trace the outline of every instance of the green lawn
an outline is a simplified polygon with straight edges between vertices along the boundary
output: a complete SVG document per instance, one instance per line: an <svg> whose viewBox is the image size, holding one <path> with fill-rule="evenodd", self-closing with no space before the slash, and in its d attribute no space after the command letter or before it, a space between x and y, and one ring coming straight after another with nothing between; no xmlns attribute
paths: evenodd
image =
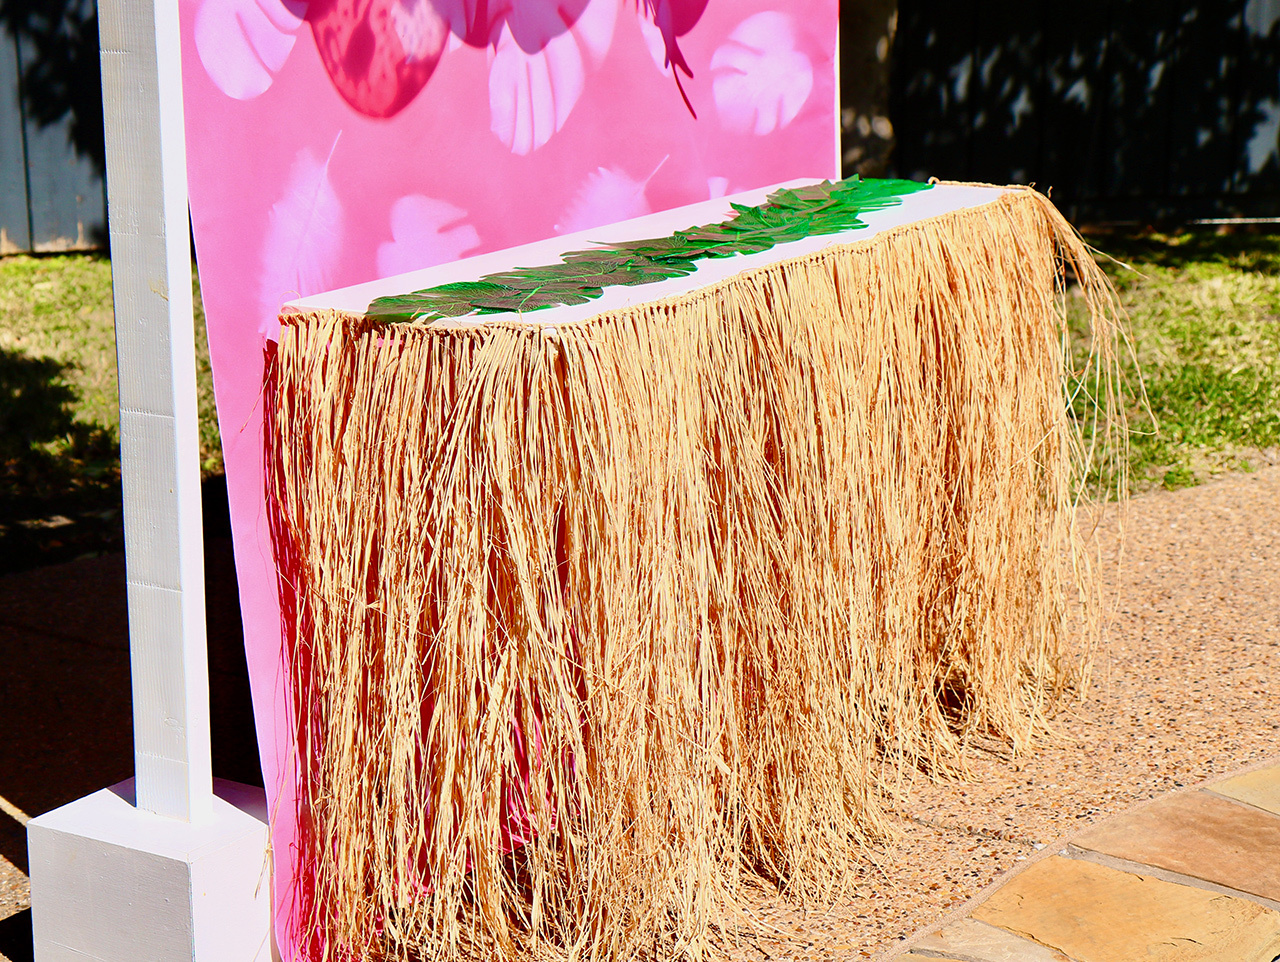
<svg viewBox="0 0 1280 962"><path fill-rule="evenodd" d="M1132 487L1139 491L1159 484L1170 489L1198 484L1224 471L1248 470L1280 461L1280 234L1196 232L1171 235L1153 233L1137 236L1093 237L1090 241L1133 269L1102 259L1130 316L1134 357L1126 358L1131 452L1129 460ZM1138 368L1145 384L1147 405L1137 399Z"/></svg>
<svg viewBox="0 0 1280 962"><path fill-rule="evenodd" d="M118 416L110 263L101 254L0 257L0 573L121 548ZM214 416L212 386L202 315L197 297L197 341L202 467L206 476L223 469Z"/></svg>
<svg viewBox="0 0 1280 962"><path fill-rule="evenodd" d="M1280 233L1196 233L1092 236L1090 241L1137 270L1102 259L1130 315L1135 359L1126 359L1131 436L1130 471L1134 490L1160 485L1172 488L1199 483L1222 471L1247 470L1280 460ZM0 573L121 547L117 408L109 262L100 255L73 255L0 257ZM221 472L202 314L196 296L202 470L207 477ZM1139 402L1137 365L1143 372L1148 405Z"/></svg>

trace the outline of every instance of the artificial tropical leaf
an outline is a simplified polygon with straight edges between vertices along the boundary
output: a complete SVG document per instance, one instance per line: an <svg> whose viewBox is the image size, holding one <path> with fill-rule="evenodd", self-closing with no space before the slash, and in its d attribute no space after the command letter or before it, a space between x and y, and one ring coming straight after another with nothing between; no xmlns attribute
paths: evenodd
<svg viewBox="0 0 1280 962"><path fill-rule="evenodd" d="M566 285L558 288L550 287L523 292L516 300L513 308L507 308L519 313L551 307L586 303L592 299L600 296L602 289L588 289Z"/></svg>
<svg viewBox="0 0 1280 962"><path fill-rule="evenodd" d="M675 231L670 237L643 239L564 254L560 263L533 268L520 268L488 275L478 280L450 283L412 293L378 298L365 313L393 324L408 321L430 322L474 314L519 313L554 306L586 303L601 296L605 287L654 283L694 273L700 260L764 252L777 245L866 227L861 215L898 204L903 195L927 189L929 185L903 180L866 180L856 177L847 180L780 189L758 207L731 204L733 215L723 222Z"/></svg>
<svg viewBox="0 0 1280 962"><path fill-rule="evenodd" d="M693 272L697 267L687 259L657 260L638 253L605 249L575 252L564 255L566 266L584 265L595 271L597 278L613 272L630 279L617 281L624 284L641 284L683 276Z"/></svg>
<svg viewBox="0 0 1280 962"><path fill-rule="evenodd" d="M506 305L511 297L518 294L517 290L485 280L479 281L454 282L412 293L381 298L372 303L366 311L366 315L388 319L420 318L433 320L464 316L474 313L496 313L508 310Z"/></svg>
<svg viewBox="0 0 1280 962"><path fill-rule="evenodd" d="M493 275L494 280L520 290L544 289L550 286L561 287L575 284L584 288L602 288L606 286L639 284L647 282L643 272L632 268L627 258L615 257L609 261L580 262L576 261L542 268L521 270Z"/></svg>

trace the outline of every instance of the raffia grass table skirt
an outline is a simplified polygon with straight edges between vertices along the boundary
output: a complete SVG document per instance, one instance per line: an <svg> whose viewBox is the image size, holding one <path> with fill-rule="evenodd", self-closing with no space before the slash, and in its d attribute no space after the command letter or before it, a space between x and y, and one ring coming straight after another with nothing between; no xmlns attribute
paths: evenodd
<svg viewBox="0 0 1280 962"><path fill-rule="evenodd" d="M773 263L684 294L550 329L540 316L466 325L383 324L338 310L288 314L268 374L270 493L283 596L299 763L299 839L294 853L307 951L317 958L695 958L723 953L752 921L741 909L744 886L770 884L803 901L835 898L858 870L861 845L882 830L882 781L904 767L947 767L965 734L980 730L1025 746L1052 703L1078 681L1090 644L1064 626L1091 589L1072 508L1089 455L1067 395L1091 390L1097 437L1109 430L1117 323L1111 290L1074 232L1040 194L1015 189L987 203ZM1088 358L1071 369L1063 304L1068 273L1091 310Z"/></svg>

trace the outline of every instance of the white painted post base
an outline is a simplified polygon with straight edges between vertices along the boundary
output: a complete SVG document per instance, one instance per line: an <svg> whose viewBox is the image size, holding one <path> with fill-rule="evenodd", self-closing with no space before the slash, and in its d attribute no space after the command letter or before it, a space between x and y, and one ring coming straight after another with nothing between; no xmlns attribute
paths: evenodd
<svg viewBox="0 0 1280 962"><path fill-rule="evenodd" d="M222 780L215 781L212 817L189 823L135 808L132 778L33 819L28 825L32 918L36 962L266 962L274 957L270 932L270 872L266 858L268 839L266 804L262 790Z"/></svg>

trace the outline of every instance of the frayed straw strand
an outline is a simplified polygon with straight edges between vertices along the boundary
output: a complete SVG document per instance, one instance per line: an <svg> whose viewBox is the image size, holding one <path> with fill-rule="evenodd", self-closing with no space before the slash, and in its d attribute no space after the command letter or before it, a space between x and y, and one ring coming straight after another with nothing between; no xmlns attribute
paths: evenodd
<svg viewBox="0 0 1280 962"><path fill-rule="evenodd" d="M992 203L745 273L694 293L559 327L553 338L534 325L499 320L472 327L386 326L335 312L287 316L270 370L269 477L299 756L300 827L295 872L305 881L299 927L312 959L616 959L717 957L754 922L740 907L745 887L765 882L804 902L834 899L858 872L868 843L885 832L884 786L908 770L952 771L970 734L994 736L1022 751L1045 729L1052 706L1082 680L1098 625L1096 579L1074 519L1085 472L1124 447L1116 380L1116 297L1077 236L1041 195L1018 190ZM1079 281L1093 322L1088 370L1070 370L1063 303L1068 272ZM1067 398L1089 385L1092 427L1082 435ZM1066 630L1074 608L1086 612L1081 633Z"/></svg>

